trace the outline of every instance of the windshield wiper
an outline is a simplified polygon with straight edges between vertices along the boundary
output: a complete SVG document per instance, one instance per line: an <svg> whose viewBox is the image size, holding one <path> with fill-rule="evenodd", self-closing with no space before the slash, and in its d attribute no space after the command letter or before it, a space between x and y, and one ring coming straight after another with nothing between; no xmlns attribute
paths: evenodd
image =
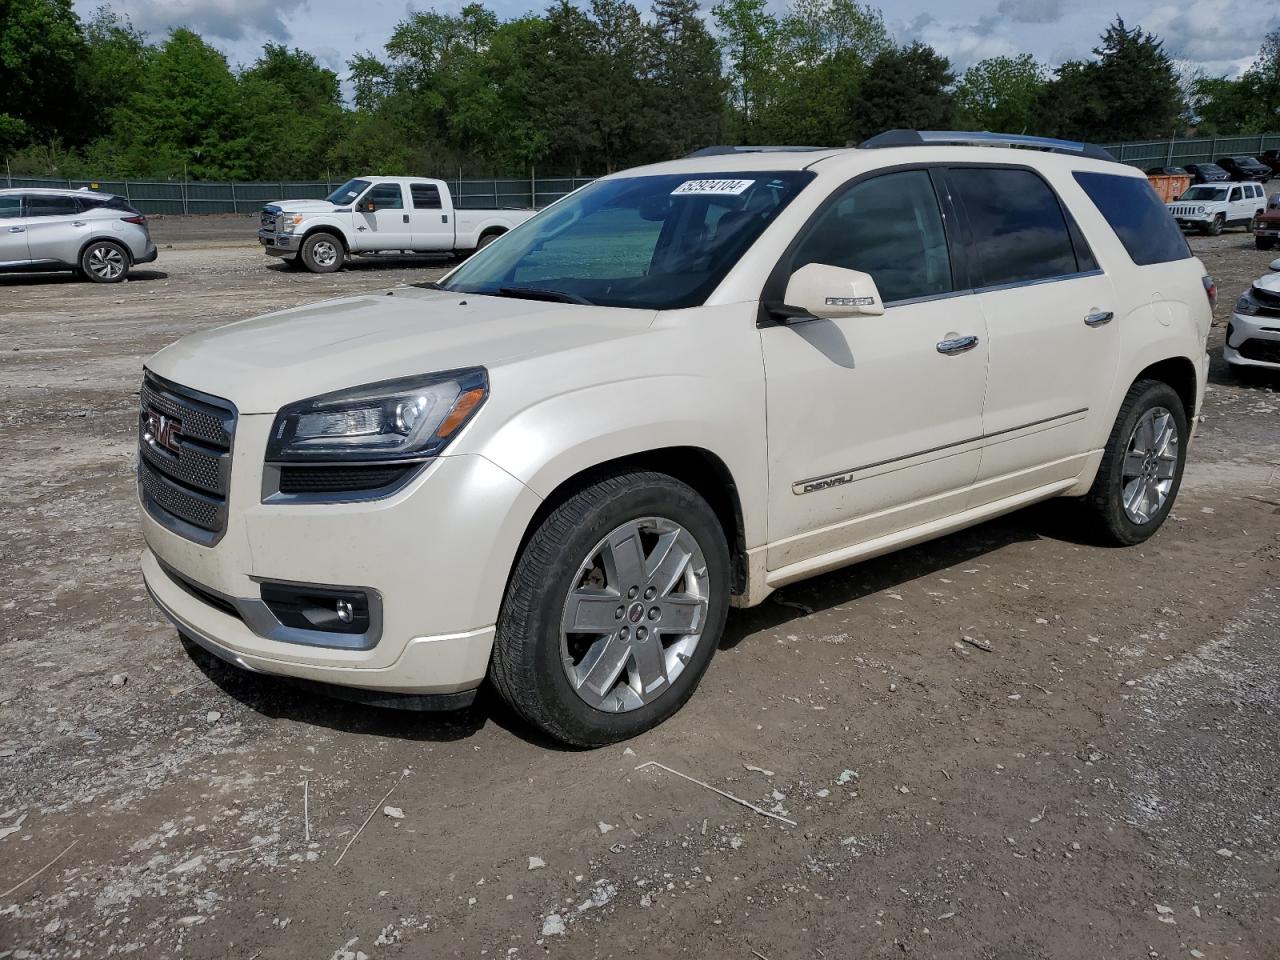
<svg viewBox="0 0 1280 960"><path fill-rule="evenodd" d="M564 303L583 305L594 305L591 301L578 295L561 291L533 287L505 286L496 290L496 295L506 297Z"/></svg>

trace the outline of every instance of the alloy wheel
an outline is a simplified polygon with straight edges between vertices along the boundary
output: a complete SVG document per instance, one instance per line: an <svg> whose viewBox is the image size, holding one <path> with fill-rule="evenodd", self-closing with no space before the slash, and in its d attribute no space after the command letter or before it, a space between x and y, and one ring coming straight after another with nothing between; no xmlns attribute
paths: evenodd
<svg viewBox="0 0 1280 960"><path fill-rule="evenodd" d="M1138 421L1129 440L1122 467L1122 501L1125 514L1131 522L1141 525L1151 522L1161 512L1171 493L1177 469L1180 442L1177 423L1169 410L1159 405L1146 411Z"/></svg>
<svg viewBox="0 0 1280 960"><path fill-rule="evenodd" d="M338 254L334 243L327 240L320 240L313 245L311 253L313 261L319 266L324 267L332 266L336 262Z"/></svg>
<svg viewBox="0 0 1280 960"><path fill-rule="evenodd" d="M86 262L87 268L97 277L104 280L114 280L120 277L125 269L125 263L124 256L120 250L114 246L103 245L91 248Z"/></svg>
<svg viewBox="0 0 1280 960"><path fill-rule="evenodd" d="M638 709L664 695L692 658L708 619L710 580L703 551L691 534L679 524L658 516L624 522L601 540L579 566L562 611L560 650L563 668L570 685L582 700L599 710L616 713Z"/></svg>

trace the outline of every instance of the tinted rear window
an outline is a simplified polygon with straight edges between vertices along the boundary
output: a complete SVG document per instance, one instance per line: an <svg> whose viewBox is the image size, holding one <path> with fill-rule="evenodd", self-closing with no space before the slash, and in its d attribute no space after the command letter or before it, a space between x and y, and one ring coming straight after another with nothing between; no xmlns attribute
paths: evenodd
<svg viewBox="0 0 1280 960"><path fill-rule="evenodd" d="M981 286L985 287L1063 277L1078 272L1077 261L1066 219L1054 193L1038 175L1028 170L1009 168L957 168L947 171L951 187L963 207L972 232L972 253L976 258Z"/></svg>
<svg viewBox="0 0 1280 960"><path fill-rule="evenodd" d="M1147 180L1124 176L1087 172L1076 172L1073 176L1115 232L1133 261L1140 266L1190 258L1192 254L1185 239L1173 218Z"/></svg>

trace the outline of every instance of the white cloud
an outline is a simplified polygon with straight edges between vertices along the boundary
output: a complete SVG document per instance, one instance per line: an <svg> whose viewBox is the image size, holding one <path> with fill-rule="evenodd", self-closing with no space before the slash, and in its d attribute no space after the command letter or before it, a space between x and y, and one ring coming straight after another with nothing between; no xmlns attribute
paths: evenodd
<svg viewBox="0 0 1280 960"><path fill-rule="evenodd" d="M1173 57L1194 62L1210 73L1236 75L1256 57L1264 34L1280 24L1280 13L1274 8L1268 12L1259 10L1258 5L1248 0L1198 0L1190 4L1162 4L1151 9L1139 21L1144 29L1163 39L1165 51Z"/></svg>
<svg viewBox="0 0 1280 960"><path fill-rule="evenodd" d="M301 12L308 4L308 0L121 0L115 6L118 11L128 16L137 27L155 35L160 36L177 27L188 27L207 38L228 41L251 40L259 44L268 40L289 41L291 34L285 20L291 15Z"/></svg>
<svg viewBox="0 0 1280 960"><path fill-rule="evenodd" d="M1017 22L1042 24L1053 23L1063 19L1063 0L1001 0L998 6L999 14Z"/></svg>

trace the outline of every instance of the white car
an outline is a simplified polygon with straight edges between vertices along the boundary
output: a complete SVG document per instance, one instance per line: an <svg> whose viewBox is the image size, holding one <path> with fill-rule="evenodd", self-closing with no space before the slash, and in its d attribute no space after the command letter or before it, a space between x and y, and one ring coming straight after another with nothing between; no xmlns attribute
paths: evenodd
<svg viewBox="0 0 1280 960"><path fill-rule="evenodd" d="M241 668L339 686L368 703L465 706L486 677L528 722L569 743L593 746L631 736L669 717L690 697L719 643L729 606L751 607L784 586L1054 497L1068 497L1102 540L1139 544L1162 526L1177 493L1206 378L1211 282L1142 174L1083 144L1013 136L893 131L853 149L753 152L729 148L607 176L554 204L433 284L306 305L186 337L148 360L141 392L139 481L148 590L184 636Z"/></svg>
<svg viewBox="0 0 1280 960"><path fill-rule="evenodd" d="M1216 236L1229 226L1241 226L1249 228L1266 207L1267 202L1263 185L1256 183L1218 182L1192 186L1177 199L1167 205L1179 226L1196 228L1205 233Z"/></svg>
<svg viewBox="0 0 1280 960"><path fill-rule="evenodd" d="M1225 361L1234 368L1250 367L1280 370L1280 258L1269 264L1273 272L1254 281L1250 288L1238 299L1227 328L1223 354Z"/></svg>
<svg viewBox="0 0 1280 960"><path fill-rule="evenodd" d="M466 253L479 249L534 215L535 210L458 209L446 181L419 177L409 178L368 176L348 181L323 200L283 200L266 204L261 214L258 238L266 253L313 272L326 273L340 269L348 256L413 253Z"/></svg>

